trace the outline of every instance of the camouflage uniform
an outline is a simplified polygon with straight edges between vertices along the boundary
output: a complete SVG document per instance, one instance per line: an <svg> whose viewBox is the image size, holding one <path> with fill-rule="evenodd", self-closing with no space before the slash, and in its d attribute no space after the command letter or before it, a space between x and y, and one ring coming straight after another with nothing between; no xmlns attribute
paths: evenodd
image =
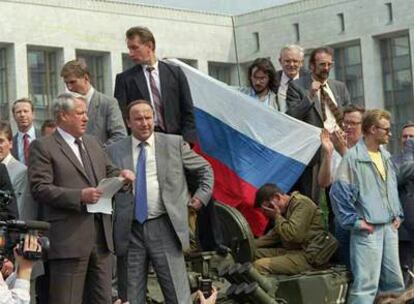
<svg viewBox="0 0 414 304"><path fill-rule="evenodd" d="M256 240L256 256L257 260L254 263L255 268L261 273L266 274L285 274L290 275L313 269L312 265L308 263L309 257L305 251L315 237L324 232L324 228L320 209L307 197L295 191L292 195L288 206L285 215L277 215L275 219L275 227L266 235Z"/></svg>

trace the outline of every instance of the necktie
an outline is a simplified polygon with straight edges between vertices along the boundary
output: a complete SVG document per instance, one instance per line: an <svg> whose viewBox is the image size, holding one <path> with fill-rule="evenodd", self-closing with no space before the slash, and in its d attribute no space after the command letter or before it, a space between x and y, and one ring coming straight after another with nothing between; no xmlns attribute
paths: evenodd
<svg viewBox="0 0 414 304"><path fill-rule="evenodd" d="M29 147L30 145L29 136L26 132L23 136L23 143L24 161L26 165L28 165L29 153Z"/></svg>
<svg viewBox="0 0 414 304"><path fill-rule="evenodd" d="M149 75L150 88L151 90L155 113L157 114L155 115L156 121L156 126L158 126L162 131L166 131L164 121L164 111L163 107L160 93L153 76L151 71L154 71L154 67L150 66L146 69Z"/></svg>
<svg viewBox="0 0 414 304"><path fill-rule="evenodd" d="M146 153L145 142L141 142L138 146L140 148L140 152L138 158L136 168L135 195L135 216L138 222L142 224L147 219L148 213L147 191L146 174Z"/></svg>
<svg viewBox="0 0 414 304"><path fill-rule="evenodd" d="M94 174L90 159L86 151L83 147L82 140L79 138L75 138L75 143L78 145L79 151L84 169L86 174L87 175L90 182L91 186L95 187L97 186L97 182Z"/></svg>
<svg viewBox="0 0 414 304"><path fill-rule="evenodd" d="M332 113L335 118L337 124L341 127L342 125L343 116L342 112L332 100L329 95L325 90L326 84L320 86L320 96L321 108L324 122L327 119L326 114L326 105Z"/></svg>

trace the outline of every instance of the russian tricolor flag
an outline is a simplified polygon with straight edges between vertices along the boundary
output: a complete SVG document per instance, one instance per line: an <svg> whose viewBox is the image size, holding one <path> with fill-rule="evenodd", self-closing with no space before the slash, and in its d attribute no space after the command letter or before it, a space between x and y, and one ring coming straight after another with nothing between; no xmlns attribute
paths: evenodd
<svg viewBox="0 0 414 304"><path fill-rule="evenodd" d="M251 97L239 92L233 88L202 73L178 60L172 59L168 61L180 66L185 74L189 84L194 104L197 130L199 141L199 151L212 165L215 178L214 196L217 200L238 208L245 215L255 235L261 235L268 221L261 212L252 208L256 190L265 183L276 183L283 191L289 191L320 146L320 129L264 106Z"/></svg>

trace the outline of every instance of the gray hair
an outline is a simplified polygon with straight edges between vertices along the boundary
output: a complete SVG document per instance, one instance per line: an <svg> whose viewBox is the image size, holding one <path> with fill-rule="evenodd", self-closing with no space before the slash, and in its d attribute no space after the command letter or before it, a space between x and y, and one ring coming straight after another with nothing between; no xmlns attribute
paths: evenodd
<svg viewBox="0 0 414 304"><path fill-rule="evenodd" d="M53 110L54 116L56 121L59 121L59 114L63 112L67 112L74 109L75 105L74 104L75 100L81 100L85 102L86 104L86 100L82 95L76 94L78 93L66 92L68 93L63 93L59 94L55 100L54 99Z"/></svg>
<svg viewBox="0 0 414 304"><path fill-rule="evenodd" d="M284 52L290 50L296 51L297 52L300 54L302 60L304 57L304 48L303 48L300 46L295 44L291 44L289 45L285 45L280 51L280 57L282 57Z"/></svg>

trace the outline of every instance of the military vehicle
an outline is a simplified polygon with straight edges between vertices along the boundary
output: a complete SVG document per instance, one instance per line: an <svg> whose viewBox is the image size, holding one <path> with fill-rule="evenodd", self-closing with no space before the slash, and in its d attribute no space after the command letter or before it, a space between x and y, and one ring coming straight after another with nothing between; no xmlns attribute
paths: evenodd
<svg viewBox="0 0 414 304"><path fill-rule="evenodd" d="M236 209L216 201L216 208L223 235L225 246L217 251L196 251L187 254L186 258L188 275L192 291L198 290L203 283L210 282L218 289L218 296L217 303L223 303L286 304L299 304L346 303L346 297L350 280L350 273L341 265L318 271L312 271L293 276L262 276L253 268L251 263L254 259L255 248L253 235L247 222L241 213ZM155 275L151 274L148 281L148 303L163 303L163 297Z"/></svg>

